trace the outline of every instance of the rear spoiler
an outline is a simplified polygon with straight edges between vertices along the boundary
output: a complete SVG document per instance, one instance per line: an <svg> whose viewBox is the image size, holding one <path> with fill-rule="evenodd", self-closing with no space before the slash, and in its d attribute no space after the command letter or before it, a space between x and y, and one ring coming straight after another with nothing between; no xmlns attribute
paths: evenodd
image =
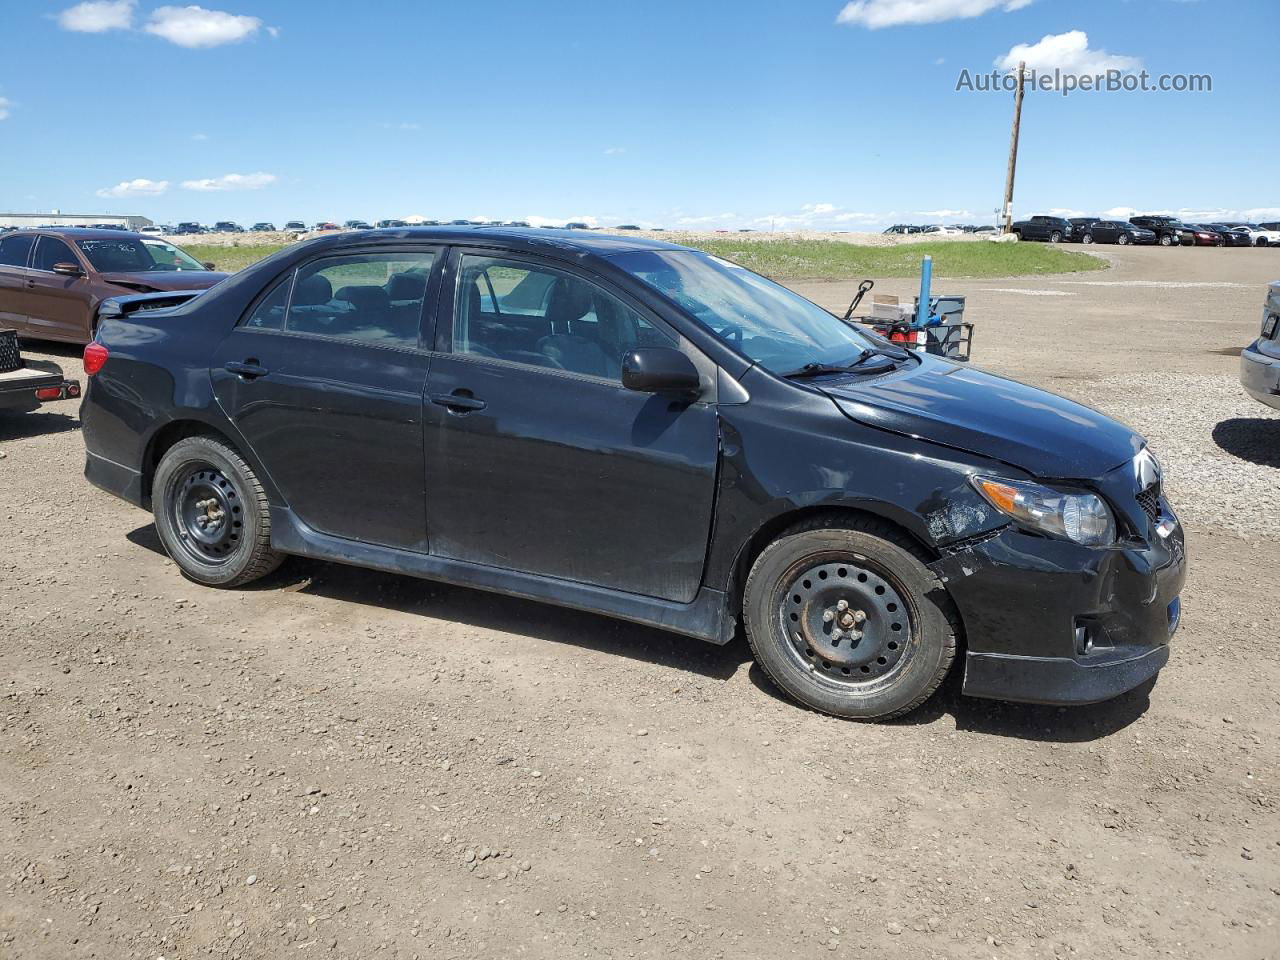
<svg viewBox="0 0 1280 960"><path fill-rule="evenodd" d="M108 298L100 303L98 309L98 319L118 318L142 311L169 309L183 304L203 294L205 290L189 290L187 291L165 291Z"/></svg>

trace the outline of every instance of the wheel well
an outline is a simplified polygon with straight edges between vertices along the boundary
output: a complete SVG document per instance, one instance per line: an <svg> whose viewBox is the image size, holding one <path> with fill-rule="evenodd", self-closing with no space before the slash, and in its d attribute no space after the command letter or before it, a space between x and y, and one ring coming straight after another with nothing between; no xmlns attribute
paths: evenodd
<svg viewBox="0 0 1280 960"><path fill-rule="evenodd" d="M142 494L145 503L149 505L152 492L152 481L157 467L166 452L180 441L189 437L202 435L217 438L234 447L234 443L224 434L208 424L198 421L174 421L161 428L151 439L142 462Z"/></svg>
<svg viewBox="0 0 1280 960"><path fill-rule="evenodd" d="M937 560L939 556L934 548L907 528L880 513L874 511L852 507L817 506L793 511L773 518L761 526L741 550L733 569L729 589L734 610L740 609L743 591L750 569L761 552L787 529L799 523L819 517L829 517L834 526L841 521L856 518L867 518L894 528L917 545L932 560Z"/></svg>

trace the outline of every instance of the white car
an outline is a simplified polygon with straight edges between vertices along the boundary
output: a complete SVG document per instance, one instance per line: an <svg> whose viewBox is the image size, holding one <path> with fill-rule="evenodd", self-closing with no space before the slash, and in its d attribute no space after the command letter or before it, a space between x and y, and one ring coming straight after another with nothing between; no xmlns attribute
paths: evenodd
<svg viewBox="0 0 1280 960"><path fill-rule="evenodd" d="M966 232L957 227L951 226L934 225L924 227L921 232L927 234L950 236L961 236Z"/></svg>
<svg viewBox="0 0 1280 960"><path fill-rule="evenodd" d="M1269 229L1253 224L1246 224L1236 227L1232 227L1233 231L1247 233L1251 238L1254 246L1280 246L1280 231Z"/></svg>
<svg viewBox="0 0 1280 960"><path fill-rule="evenodd" d="M165 230L158 226L147 226L139 229L137 233L148 236L165 236Z"/></svg>

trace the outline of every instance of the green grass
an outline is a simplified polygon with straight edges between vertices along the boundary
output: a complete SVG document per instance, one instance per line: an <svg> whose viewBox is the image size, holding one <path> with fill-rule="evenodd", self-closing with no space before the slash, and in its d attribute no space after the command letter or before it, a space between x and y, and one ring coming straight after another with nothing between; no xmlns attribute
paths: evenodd
<svg viewBox="0 0 1280 960"><path fill-rule="evenodd" d="M1078 272L1105 269L1107 264L1097 257L1048 244L945 241L873 248L839 241L813 240L740 240L726 237L697 239L676 237L672 239L737 262L775 280L853 280L918 276L923 255L933 256L935 276L942 278L983 278ZM232 247L194 244L183 248L198 260L214 262L220 270L235 272L283 248L281 244Z"/></svg>
<svg viewBox="0 0 1280 960"><path fill-rule="evenodd" d="M984 278L1104 270L1108 265L1099 258L1047 244L944 241L872 248L839 241L810 240L742 241L729 238L697 241L698 248L734 261L775 280L831 280L874 279L918 276L923 256L932 255L934 276L945 278Z"/></svg>
<svg viewBox="0 0 1280 960"><path fill-rule="evenodd" d="M183 244L180 237L176 245L201 262L213 262L218 270L228 272L236 272L282 249L286 245L270 244L231 247L227 246L200 244Z"/></svg>

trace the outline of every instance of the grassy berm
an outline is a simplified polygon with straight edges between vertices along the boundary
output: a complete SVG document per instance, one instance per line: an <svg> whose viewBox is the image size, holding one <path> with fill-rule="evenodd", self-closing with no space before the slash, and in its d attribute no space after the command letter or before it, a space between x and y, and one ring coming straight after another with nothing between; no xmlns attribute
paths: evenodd
<svg viewBox="0 0 1280 960"><path fill-rule="evenodd" d="M933 255L935 275L942 278L983 278L1078 272L1105 269L1106 263L1097 257L1045 244L941 241L898 246L864 246L841 241L805 239L753 240L678 237L673 239L741 264L775 280L838 280L918 276L923 255ZM237 271L281 249L282 245L225 246L195 244L182 246L196 259L214 262L220 270Z"/></svg>

